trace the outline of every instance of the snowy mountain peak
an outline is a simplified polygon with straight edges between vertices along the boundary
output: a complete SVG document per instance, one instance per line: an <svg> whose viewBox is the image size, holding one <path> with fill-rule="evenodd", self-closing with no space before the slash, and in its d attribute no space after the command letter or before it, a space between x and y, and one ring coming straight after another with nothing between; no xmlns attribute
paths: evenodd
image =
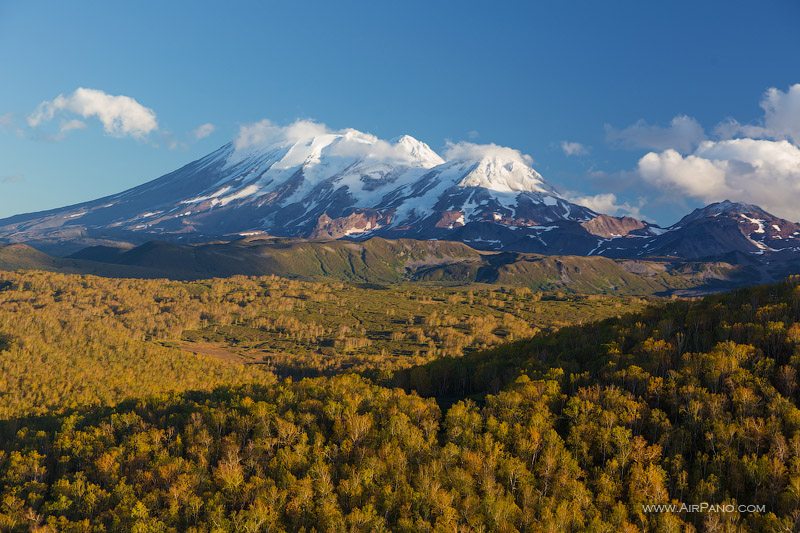
<svg viewBox="0 0 800 533"><path fill-rule="evenodd" d="M737 218L743 215L754 216L764 218L773 218L773 216L757 206L749 204L724 200L724 201L713 203L695 210L681 219L675 226L683 226L690 222L703 219L720 217L720 215L736 217Z"/></svg>
<svg viewBox="0 0 800 533"><path fill-rule="evenodd" d="M468 143L450 144L444 156L454 165L463 168L472 167L458 184L461 187L480 187L499 192L534 192L555 195L553 188L546 183L541 175L531 167L532 158L514 149L491 144L483 145Z"/></svg>
<svg viewBox="0 0 800 533"><path fill-rule="evenodd" d="M391 143L421 162L425 168L430 168L444 163L445 161L425 143L409 135L402 135L402 136L392 139Z"/></svg>
<svg viewBox="0 0 800 533"><path fill-rule="evenodd" d="M408 135L387 142L371 134L350 128L333 131L322 124L309 121L298 121L287 126L277 126L268 121L261 122L241 127L239 135L233 144L234 149L227 161L229 167L247 160L258 161L275 169L285 169L314 166L321 162L330 163L341 168L361 161L367 164L388 164L416 168L430 168L441 164L445 161L426 144Z"/></svg>
<svg viewBox="0 0 800 533"><path fill-rule="evenodd" d="M517 150L492 144L479 145L465 142L448 145L442 158L423 142L407 134L388 141L355 129L333 129L313 121L299 121L282 127L265 120L240 127L238 138L213 153L164 176L116 195L42 214L17 217L0 226L0 238L28 239L34 236L58 239L61 231L79 231L99 237L114 236L135 241L151 238L197 240L261 231L280 236L407 236L419 238L454 238L496 248L497 232L524 243L523 250L550 251L548 241L542 235L565 223L596 248L596 238L578 225L598 215L559 196L532 167L533 159ZM568 250L580 250L576 242L570 241Z"/></svg>
<svg viewBox="0 0 800 533"><path fill-rule="evenodd" d="M485 157L476 164L473 170L466 175L458 184L462 187L480 187L499 192L528 192L551 193L551 189L544 181L541 175L528 165L518 160L509 160L496 157Z"/></svg>
<svg viewBox="0 0 800 533"><path fill-rule="evenodd" d="M731 213L763 211L760 207L740 202L733 202L729 200L725 200L723 201L711 204L702 209L705 213Z"/></svg>

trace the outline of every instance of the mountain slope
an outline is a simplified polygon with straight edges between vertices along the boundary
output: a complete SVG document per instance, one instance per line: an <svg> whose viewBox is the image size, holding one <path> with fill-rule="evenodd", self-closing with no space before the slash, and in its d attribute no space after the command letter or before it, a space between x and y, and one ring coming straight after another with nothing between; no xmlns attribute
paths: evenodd
<svg viewBox="0 0 800 533"><path fill-rule="evenodd" d="M30 246L22 244L16 244L4 245L0 244L0 271L33 270L80 274L90 274L107 277L150 278L165 277L163 271L157 271L136 265L127 265L110 261L111 252L108 252L107 258L99 261L99 257L90 258L78 253L75 257L53 257Z"/></svg>
<svg viewBox="0 0 800 533"><path fill-rule="evenodd" d="M682 219L666 233L656 240L650 250L655 254L697 258L736 252L755 254L784 251L795 252L800 244L800 225L777 217L756 206L725 201L696 210Z"/></svg>
<svg viewBox="0 0 800 533"><path fill-rule="evenodd" d="M599 239L597 248L591 253L613 257L675 257L692 260L712 260L723 259L737 263L760 262L766 264L773 262L792 262L800 259L800 224L779 218L756 206L728 201L723 201L695 210L673 225L663 230L658 229L655 236L638 235L638 239ZM638 232L634 230L629 236L637 236Z"/></svg>
<svg viewBox="0 0 800 533"><path fill-rule="evenodd" d="M421 142L407 135L388 141L352 129L331 131L317 123L301 122L285 127L265 125L262 129L162 177L122 193L60 209L0 219L0 238L12 242L33 242L45 249L63 251L112 240L137 244L155 239L177 242L198 242L232 235L266 233L279 236L337 238L365 238L371 236L429 238L459 240L484 249L508 248L539 253L584 253L596 244L591 230L581 226L599 216L595 212L564 199L531 166L531 159L514 150L493 145L458 144L450 147L443 158Z"/></svg>
<svg viewBox="0 0 800 533"><path fill-rule="evenodd" d="M230 242L246 236L272 236L321 240L345 239L355 241L373 238L458 241L480 250L557 255L603 256L613 258L659 258L731 262L773 272L753 280L766 282L777 271L793 272L800 259L800 225L775 217L756 206L723 201L692 212L672 227L662 228L638 219L601 214L563 198L531 165L532 159L511 148L465 143L449 145L442 158L423 142L406 135L387 141L353 129L334 131L314 122L300 121L284 128L263 122L214 152L160 178L115 195L59 209L0 219L0 242L28 243L51 254L66 255L91 246L131 247L155 240L175 244ZM207 267L198 265L187 270L205 273ZM170 255L169 249L161 244L160 252ZM176 263L175 267L186 272L187 266Z"/></svg>
<svg viewBox="0 0 800 533"><path fill-rule="evenodd" d="M522 253L493 253L479 252L458 242L374 238L363 242L333 241L329 242L242 240L234 243L189 246L158 242L151 242L117 255L113 261L117 264L162 273L166 276L190 279L241 274L254 275L275 275L308 279L333 278L352 282L387 283L406 281L428 281L463 284L475 282L494 283L548 290L561 289L583 293L651 294L686 290L701 292L740 285L738 268L728 264L720 264L710 268L681 263L617 260L602 257L550 256Z"/></svg>
<svg viewBox="0 0 800 533"><path fill-rule="evenodd" d="M331 279L358 283L385 284L404 282L431 282L439 284L467 284L475 282L527 287L538 290L560 290L589 294L699 294L739 286L753 279L779 279L785 272L763 273L751 266L735 265L726 262L708 263L611 259L602 257L554 256L527 253L479 251L459 242L375 238L356 242L343 240L320 242L252 237L233 242L189 245L152 241L128 250L98 246L85 249L67 258L51 257L24 245L10 245L0 249L0 270L34 269L72 273L84 273L112 277L195 279L241 275L273 275L310 280Z"/></svg>

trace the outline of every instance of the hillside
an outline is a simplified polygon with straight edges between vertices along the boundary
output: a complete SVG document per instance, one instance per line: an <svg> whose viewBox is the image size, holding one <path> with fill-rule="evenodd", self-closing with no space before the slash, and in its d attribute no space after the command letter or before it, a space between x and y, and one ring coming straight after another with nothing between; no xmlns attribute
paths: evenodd
<svg viewBox="0 0 800 533"><path fill-rule="evenodd" d="M86 260L75 258L52 256L25 244L0 244L0 271L35 270L73 274L87 274L112 277L148 278L159 277L162 273L131 265L125 265Z"/></svg>
<svg viewBox="0 0 800 533"><path fill-rule="evenodd" d="M182 245L155 241L131 248L95 246L84 249L67 258L51 257L24 245L8 245L0 250L0 269L37 269L70 273L83 273L112 277L161 278L191 280L215 277L275 275L295 279L340 281L383 284L409 281L448 284L486 283L524 287L536 290L563 290L581 294L646 295L680 293L701 294L750 283L754 279L770 280L786 272L762 272L743 259L726 262L685 262L670 260L626 260L601 257L561 256L480 251L458 242L375 238L357 242L341 240L315 241L251 237L243 239L192 245Z"/></svg>
<svg viewBox="0 0 800 533"><path fill-rule="evenodd" d="M567 290L582 294L665 294L684 291L696 293L711 292L747 282L741 268L728 263L687 263L663 261L612 260L604 257L558 256L545 256L533 254L500 253L482 256L480 261L450 263L423 268L414 274L414 279L456 282L470 280L486 283L529 287L534 290Z"/></svg>
<svg viewBox="0 0 800 533"><path fill-rule="evenodd" d="M64 263L42 252L24 244L10 244L6 245L0 244L0 270L34 269L45 270L57 270L64 267Z"/></svg>
<svg viewBox="0 0 800 533"><path fill-rule="evenodd" d="M230 258L243 263L235 274L267 274L271 266L229 250L193 248L196 257L176 256L184 245L237 240L243 237L269 236L293 239L364 241L372 238L459 242L477 250L557 256L601 256L619 259L662 259L674 262L736 262L755 271L746 281L751 284L780 280L781 274L764 277L762 273L796 272L800 263L800 224L776 216L755 205L724 200L694 210L669 227L661 227L646 221L599 213L563 195L532 167L533 159L505 146L459 143L448 147L443 158L422 142L406 134L388 141L353 129L332 130L315 122L299 121L286 127L263 123L256 138L239 139L162 176L113 195L42 212L17 214L0 220L0 242L27 243L54 255L67 255L94 246L94 259L113 257L96 247L157 246L157 250L139 249L147 258L131 253L117 259L144 265L156 253L164 256L151 265L166 268L172 277L206 277L227 270L220 262ZM356 264L347 279L365 277ZM609 285L627 285L616 273ZM306 275L314 270L312 264L300 264ZM333 274L341 274L341 264L332 264ZM393 272L380 271L374 277L383 278Z"/></svg>

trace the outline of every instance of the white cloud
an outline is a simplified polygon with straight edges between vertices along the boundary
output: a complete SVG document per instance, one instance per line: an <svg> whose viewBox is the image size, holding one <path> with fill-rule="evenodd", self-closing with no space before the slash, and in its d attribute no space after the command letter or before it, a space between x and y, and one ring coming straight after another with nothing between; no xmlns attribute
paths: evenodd
<svg viewBox="0 0 800 533"><path fill-rule="evenodd" d="M795 83L784 93L774 87L768 90L761 102L761 106L764 111L764 125L773 137L791 139L796 144L800 144L800 83Z"/></svg>
<svg viewBox="0 0 800 533"><path fill-rule="evenodd" d="M776 88L772 88L767 91L761 105L765 113L765 127L773 137L790 139L796 144L800 144L800 84L793 84L785 94Z"/></svg>
<svg viewBox="0 0 800 533"><path fill-rule="evenodd" d="M73 130L83 129L87 127L86 123L78 119L70 119L62 122L58 131L62 134Z"/></svg>
<svg viewBox="0 0 800 533"><path fill-rule="evenodd" d="M57 114L65 113L77 115L84 118L95 117L100 120L106 132L113 136L128 136L140 138L157 129L158 125L156 115L153 110L142 105L131 97L122 95L110 95L100 90L84 88L79 88L72 93L66 96L62 94L52 100L41 102L27 120L30 127L37 127L45 122L52 120Z"/></svg>
<svg viewBox="0 0 800 533"><path fill-rule="evenodd" d="M570 156L580 156L587 155L589 152L587 148L582 144L578 142L566 141L561 141L560 146L565 155Z"/></svg>
<svg viewBox="0 0 800 533"><path fill-rule="evenodd" d="M57 133L45 133L37 134L37 138L51 142L59 142L65 139L67 134L72 131L83 129L87 127L86 123L78 119L71 119L69 120L61 120Z"/></svg>
<svg viewBox="0 0 800 533"><path fill-rule="evenodd" d="M640 176L650 183L660 188L673 189L700 198L709 198L720 194L725 195L731 192L726 188L725 171L712 161L693 155L685 157L676 151L671 149L660 153L651 152L642 157L638 163L638 169Z"/></svg>
<svg viewBox="0 0 800 533"><path fill-rule="evenodd" d="M753 125L741 124L734 119L729 119L718 125L716 131L719 136L725 139L741 136L756 138L765 138L781 140L785 139L793 141L795 145L800 145L800 84L794 84L785 92L775 88L768 89L761 100L760 105L764 112L764 116L760 124Z"/></svg>
<svg viewBox="0 0 800 533"><path fill-rule="evenodd" d="M212 134L215 130L215 125L211 123L204 123L199 126L192 131L192 136L197 140L203 139L207 137Z"/></svg>
<svg viewBox="0 0 800 533"><path fill-rule="evenodd" d="M281 126L274 124L267 119L240 126L239 133L233 144L237 150L245 150L261 146L278 143L293 144L303 139L309 139L329 132L328 128L323 124L308 120L299 120L288 126Z"/></svg>
<svg viewBox="0 0 800 533"><path fill-rule="evenodd" d="M643 149L662 150L673 149L683 153L689 153L704 140L706 136L703 128L696 119L685 115L678 115L672 119L669 126L665 127L647 124L643 119L621 130L606 125L606 137L609 142L630 149Z"/></svg>
<svg viewBox="0 0 800 533"><path fill-rule="evenodd" d="M772 87L764 93L760 105L764 112L762 119L756 124L742 124L733 119L726 120L716 127L717 140L706 140L701 126L692 118L684 116L675 117L667 129L651 126L641 121L623 130L616 130L607 126L608 140L630 147L649 147L653 150L641 157L635 170L631 175L662 192L672 193L662 198L680 197L712 202L726 199L757 204L779 216L800 221L800 96L800 84L793 84L785 91Z"/></svg>
<svg viewBox="0 0 800 533"><path fill-rule="evenodd" d="M529 155L521 153L519 150L494 144L477 144L466 142L460 142L456 143L448 142L444 154L445 160L463 160L467 161L476 160L480 160L486 158L494 158L504 160L517 161L522 164L527 165L533 164L533 158Z"/></svg>
<svg viewBox="0 0 800 533"><path fill-rule="evenodd" d="M709 202L727 199L757 204L776 215L800 221L800 148L787 141L779 141L748 139L733 139L720 141L707 141L701 144L693 154L684 156L671 149L659 153L651 152L642 157L638 164L638 173L647 182L659 188L673 191Z"/></svg>
<svg viewBox="0 0 800 533"><path fill-rule="evenodd" d="M12 175L8 175L0 177L0 183L8 184L13 183L17 183L23 181L23 176L20 174L16 174Z"/></svg>
<svg viewBox="0 0 800 533"><path fill-rule="evenodd" d="M641 209L643 201L637 207L625 202L620 203L616 195L612 193L605 193L587 196L577 195L573 193L564 195L568 200L576 204L584 206L596 212L618 216L630 216L638 219L642 219Z"/></svg>
<svg viewBox="0 0 800 533"><path fill-rule="evenodd" d="M472 140L473 140L477 139L480 135L478 131L476 130L471 130L467 132L467 137Z"/></svg>

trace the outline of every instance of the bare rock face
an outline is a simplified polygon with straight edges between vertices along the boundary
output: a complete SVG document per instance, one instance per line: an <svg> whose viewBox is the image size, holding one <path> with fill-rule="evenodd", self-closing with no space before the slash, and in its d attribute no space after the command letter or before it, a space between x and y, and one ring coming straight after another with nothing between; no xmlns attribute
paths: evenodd
<svg viewBox="0 0 800 533"><path fill-rule="evenodd" d="M436 228L440 228L451 229L463 226L465 225L465 221L463 212L458 210L449 210L443 212L441 217L435 225Z"/></svg>
<svg viewBox="0 0 800 533"><path fill-rule="evenodd" d="M337 239L349 236L356 236L376 230L391 222L391 214L377 210L356 210L345 216L333 218L324 213L318 218L317 223L310 235L310 239Z"/></svg>
<svg viewBox="0 0 800 533"><path fill-rule="evenodd" d="M610 238L626 236L633 231L646 228L646 223L631 217L615 217L603 214L601 214L594 218L581 224L588 232L594 235L605 238Z"/></svg>

